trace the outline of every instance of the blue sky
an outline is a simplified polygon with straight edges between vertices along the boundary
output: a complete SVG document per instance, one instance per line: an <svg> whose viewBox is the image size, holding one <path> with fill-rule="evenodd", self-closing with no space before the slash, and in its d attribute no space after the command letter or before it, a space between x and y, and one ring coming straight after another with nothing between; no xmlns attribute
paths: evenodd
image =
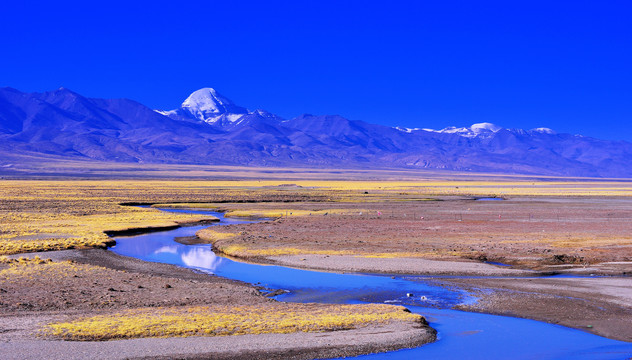
<svg viewBox="0 0 632 360"><path fill-rule="evenodd" d="M506 127L531 128L545 126L561 132L632 141L632 4L628 1L220 1L111 1L16 1L0 6L0 85L30 92L51 90L63 86L90 97L131 98L153 108L173 109L198 87L213 87L240 105L253 109L262 108L288 118L304 113L339 114L348 118L395 126L443 128L487 121Z"/></svg>

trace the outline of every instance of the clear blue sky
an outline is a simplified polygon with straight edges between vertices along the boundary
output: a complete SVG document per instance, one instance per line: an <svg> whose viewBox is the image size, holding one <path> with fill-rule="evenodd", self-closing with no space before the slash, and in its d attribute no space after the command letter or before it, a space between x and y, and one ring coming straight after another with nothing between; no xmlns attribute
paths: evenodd
<svg viewBox="0 0 632 360"><path fill-rule="evenodd" d="M90 97L130 98L157 109L174 109L191 92L202 87L213 87L238 104L252 109L262 108L288 118L304 113L333 114L388 125L440 128L489 121L505 127L531 128L545 126L561 132L579 133L600 138L632 140L632 1L321 1L80 1L5 1L0 7L0 86L9 86L24 91L47 91L63 86Z"/></svg>

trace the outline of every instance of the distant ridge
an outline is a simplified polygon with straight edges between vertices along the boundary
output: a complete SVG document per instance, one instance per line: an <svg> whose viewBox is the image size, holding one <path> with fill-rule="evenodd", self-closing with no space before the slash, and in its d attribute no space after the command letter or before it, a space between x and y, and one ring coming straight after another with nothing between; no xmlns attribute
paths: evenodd
<svg viewBox="0 0 632 360"><path fill-rule="evenodd" d="M178 109L168 111L154 110L134 101L125 99L90 99L64 88L44 93L24 93L11 88L0 88L0 95L0 166L10 166L1 155L25 152L32 154L54 155L70 159L92 159L117 162L265 166L279 167L372 169L389 168L427 169L514 174L595 177L632 177L632 144L624 141L609 141L568 134L559 134L547 127L529 130L507 129L488 123L475 124L467 128L428 129L391 127L350 120L336 115L303 115L287 120L263 110L251 110L238 106L212 88L199 89L186 98Z"/></svg>

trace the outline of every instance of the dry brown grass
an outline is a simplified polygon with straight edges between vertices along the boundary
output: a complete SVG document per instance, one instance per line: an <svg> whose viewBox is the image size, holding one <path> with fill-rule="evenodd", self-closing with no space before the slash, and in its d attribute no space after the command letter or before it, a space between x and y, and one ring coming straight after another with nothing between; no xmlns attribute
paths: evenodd
<svg viewBox="0 0 632 360"><path fill-rule="evenodd" d="M217 249L229 255L247 258L267 256L313 254L320 255L348 255L364 257L420 257L434 259L471 259L497 261L530 266L568 262L577 264L613 261L632 261L632 201L622 198L600 198L584 197L562 198L529 198L512 198L506 201L478 201L451 199L431 202L389 201L359 204L355 203L340 203L347 213L300 217L284 217L273 222L243 225L232 225L221 229L222 237L211 236L213 231L199 233L200 237L214 244ZM331 204L302 204L303 209L316 210ZM351 212L353 206L371 210ZM285 204L267 205L282 209ZM252 204L258 208L261 204Z"/></svg>
<svg viewBox="0 0 632 360"><path fill-rule="evenodd" d="M386 215L390 208L418 208L417 216L427 209L449 203L425 200L468 196L479 197L497 196L552 197L560 199L621 199L632 194L632 184L628 182L568 181L339 181L302 180L289 182L280 180L244 181L2 181L0 187L0 254L87 247L103 247L110 241L103 231L142 227L159 227L200 220L199 216L163 212L150 208L140 208L118 205L127 202L167 204L172 207L192 207L227 210L232 215L274 217L287 215L320 218L326 213L332 218L338 216L361 225L364 220L376 218L377 211L384 211ZM420 244L406 242L407 236L398 237L396 243L407 244L404 248L396 246L374 250L370 243L359 246L352 241L363 237L363 227L357 227L353 233L346 234L348 239L330 244L326 250L369 256L410 256L451 257L456 256L471 257L487 250L470 244L484 242L484 232L491 233L496 246L530 241L551 248L584 248L614 245L629 245L630 237L619 231L582 231L581 220L546 227L546 221L524 222L528 209L516 215L503 212L503 222L494 221L498 214L471 212L464 207L455 209L449 207L443 213L437 212L443 219L427 216L424 224L413 223L414 227L447 229L439 237L445 245L454 243L454 248L436 245L423 229L414 240ZM273 250L250 243L231 243L234 254L255 253L287 253L323 251L322 246L313 246L311 233L306 233L304 238L288 237L290 241ZM373 233L382 231L382 225L400 226L405 234L408 225L390 222L377 226L369 222L367 228ZM464 237L471 227L478 229L470 239ZM319 228L313 229L318 233L328 221L317 220ZM464 214L464 221L459 224L451 221ZM542 226L546 233L541 234L531 230ZM417 246L429 242L434 246ZM567 233L569 226L578 228ZM550 218L556 213L542 214ZM509 221L515 224L507 228ZM385 245L377 241L376 246Z"/></svg>
<svg viewBox="0 0 632 360"><path fill-rule="evenodd" d="M104 247L112 241L104 232L109 231L119 231L136 228L165 227L204 220L211 221L214 217L207 216L167 213L154 209L144 209L119 205L110 199L85 196L68 189L66 193L52 190L50 192L42 191L36 196L12 197L5 196L0 207L0 254L13 254L29 252L91 247Z"/></svg>
<svg viewBox="0 0 632 360"><path fill-rule="evenodd" d="M342 305L292 304L291 308L284 304L272 303L264 306L258 305L230 306L200 306L192 307L136 309L119 313L83 318L68 322L49 324L41 333L69 340L103 340L148 337L218 336L273 333L316 332L344 330L396 321L420 322L423 317L404 311L403 307L377 304L363 305Z"/></svg>

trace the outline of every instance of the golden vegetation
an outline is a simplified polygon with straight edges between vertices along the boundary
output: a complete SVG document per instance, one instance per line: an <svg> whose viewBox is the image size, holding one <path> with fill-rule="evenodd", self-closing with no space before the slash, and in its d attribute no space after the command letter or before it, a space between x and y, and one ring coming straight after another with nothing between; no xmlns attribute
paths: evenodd
<svg viewBox="0 0 632 360"><path fill-rule="evenodd" d="M432 180L424 181L340 181L297 180L293 182L295 192L305 191L362 192L370 192L366 195L376 195L371 192L377 192L381 195L398 194L405 192L409 195L442 196L454 195L459 196L597 196L632 196L632 183L625 181L455 181L451 180L441 181ZM240 188L245 190L258 188L263 191L283 191L283 181L275 180L268 180L258 181L246 180L244 181L212 181L205 184L220 189ZM196 182L187 181L182 183L191 184Z"/></svg>
<svg viewBox="0 0 632 360"><path fill-rule="evenodd" d="M564 237L560 236L555 237L549 236L543 238L539 241L556 248L569 248L574 249L587 248L608 247L614 244L618 247L632 246L632 237L628 236L619 236L615 237L609 236L597 236L576 235L572 236L568 236Z"/></svg>
<svg viewBox="0 0 632 360"><path fill-rule="evenodd" d="M229 245L224 247L220 246L215 248L220 252L230 256L246 258L250 257L265 256L297 255L304 255L308 254L321 255L355 255L355 252L343 250L340 251L336 250L316 250L297 248L284 247L264 248L253 248L242 245Z"/></svg>
<svg viewBox="0 0 632 360"><path fill-rule="evenodd" d="M249 209L247 210L233 210L225 212L225 217L235 217L258 218L271 218L292 217L313 216L342 215L352 215L367 213L369 210L357 209L336 209L314 210L281 209ZM372 210L371 213L375 214L377 212Z"/></svg>
<svg viewBox="0 0 632 360"><path fill-rule="evenodd" d="M137 201L144 198L145 188L142 183L74 182L10 181L0 183L0 250L0 254L13 254L29 252L91 247L104 247L112 241L104 231L120 231L128 229L172 226L205 220L209 221L216 218L209 216L162 212L156 209L121 206L118 202Z"/></svg>
<svg viewBox="0 0 632 360"><path fill-rule="evenodd" d="M213 220L214 217L160 212L159 210L118 206L106 214L81 215L47 212L40 213L24 212L0 212L0 222L3 226L0 232L0 254L12 254L28 252L90 247L105 247L111 240L104 231L121 231L129 229L172 226L185 223L206 220ZM75 203L80 200L74 198Z"/></svg>
<svg viewBox="0 0 632 360"><path fill-rule="evenodd" d="M342 330L401 321L406 322L419 322L423 317L405 311L402 307L386 305L331 305L283 303L263 300L255 295L252 302L201 305L149 307L103 312L98 315L91 314L69 321L49 324L40 329L39 334L69 340L103 340L148 337L219 336L249 334L305 332L316 332ZM54 262L36 257L32 259L0 257L0 284L3 288L8 289L39 284L37 289L28 290L48 293L55 292L59 294L58 300L50 298L42 303L32 299L12 299L20 301L12 307L22 309L39 309L54 306L65 308L68 304L83 308L86 301L102 309L117 305L111 294L115 294L119 304L129 304L124 295L133 290L120 290L123 284L136 289L135 284L129 285L130 277L121 280L116 289L105 290L112 282L112 277L118 276L110 269L67 261ZM83 281L83 285L99 282L95 287L73 288L74 278ZM71 294L85 291L87 295L83 297ZM187 291L197 291L195 287L189 287ZM186 292L179 296L189 296ZM98 296L105 293L105 298Z"/></svg>
<svg viewBox="0 0 632 360"><path fill-rule="evenodd" d="M199 230L196 234L199 238L208 242L209 243L216 243L217 241L229 239L233 238L239 235L239 234L227 232L221 232L217 231L212 228L204 228L206 229Z"/></svg>
<svg viewBox="0 0 632 360"><path fill-rule="evenodd" d="M265 217L272 218L289 217L269 224L260 223L254 232L251 227L218 231L207 229L198 232L199 237L211 242L221 251L229 255L243 257L314 254L396 258L403 257L466 257L470 254L514 254L536 258L551 257L550 247L582 249L593 246L623 253L620 247L631 245L632 239L614 231L609 234L587 232L579 237L578 222L568 222L565 229L553 231L566 223L549 219L531 223L531 214L520 214L524 219L511 219L504 209L501 221L499 212L481 207L476 218L468 213L474 202L449 207L425 201L437 197L549 196L558 197L578 196L624 197L632 195L632 182L515 181L294 181L290 187L286 180L252 181L0 181L0 255L36 251L105 246L110 239L103 231L169 226L212 218L205 216L163 212L156 209L124 206L120 203L140 203L175 208L225 209L228 216ZM138 309L50 325L44 330L45 334L72 340L100 340L156 336L224 335L338 330L385 322L418 320L419 316L406 313L400 308L377 305L359 306L280 304L241 307L219 306ZM0 279L17 285L31 279L66 279L96 271L96 267L68 262L52 262L40 259L10 259L0 258ZM376 202L391 203L407 201L405 213L377 220ZM413 217L410 210L420 208L420 203L435 212L422 221L420 211ZM368 210L342 208L354 206L342 202L359 203ZM465 212L465 218L456 221L456 212ZM591 227L599 228L604 222L596 219ZM620 227L625 219L614 220ZM524 250L519 246L521 241L525 242Z"/></svg>
<svg viewBox="0 0 632 360"><path fill-rule="evenodd" d="M252 334L306 332L318 332L351 329L366 326L370 324L382 324L394 321L420 321L422 316L404 311L404 307L385 305L335 305L293 304L290 309L284 304L272 304L264 306L204 306L173 308L148 308L131 310L119 313L84 318L69 322L49 324L42 333L69 340L103 340L148 337L218 336Z"/></svg>
<svg viewBox="0 0 632 360"><path fill-rule="evenodd" d="M52 260L50 259L41 259L38 255L33 258L20 257L18 258L10 258L6 256L0 256L0 264L8 264L14 266L18 265L35 264L44 264L52 262Z"/></svg>
<svg viewBox="0 0 632 360"><path fill-rule="evenodd" d="M426 258L439 257L443 258L447 256L458 257L464 254L460 252L438 250L431 252L368 252L360 250L321 250L301 248L282 247L264 248L259 248L249 247L241 245L216 246L216 250L229 256L241 258L291 255L328 255L332 256L339 255L344 255L357 257L376 258L400 258L411 257L409 258L420 257Z"/></svg>
<svg viewBox="0 0 632 360"><path fill-rule="evenodd" d="M13 259L3 258L2 263L8 264L8 267L0 270L0 281L6 283L14 283L19 284L31 279L45 278L54 279L54 278L78 276L83 273L90 271L94 271L101 268L100 267L76 263L71 261L54 262L49 259L43 259L36 257L32 259L25 258Z"/></svg>
<svg viewBox="0 0 632 360"><path fill-rule="evenodd" d="M345 209L333 209L329 206L281 206L286 202L301 202L322 205L345 202L387 203L421 201L434 197L457 196L478 197L501 196L581 196L632 196L632 183L623 181L528 181L524 180L490 181L332 181L300 180L287 184L288 180L204 181L163 181L145 180L125 181L0 181L0 255L5 254L88 247L104 247L112 240L103 232L133 228L172 226L179 223L199 221L202 216L177 213L167 213L151 208L142 208L118 205L122 203L136 202L176 208L222 209L227 211L227 216L262 217L272 218L323 215L351 216L355 213L375 217L377 210ZM295 246L284 246L276 253L296 253ZM419 256L425 251L397 251L403 254ZM241 247L225 250L234 254L246 252ZM571 243L580 244L577 240L560 241L551 245ZM388 253L377 254L371 250L371 256L391 257ZM341 248L334 248L328 253L334 253ZM354 250L354 255L367 255Z"/></svg>

